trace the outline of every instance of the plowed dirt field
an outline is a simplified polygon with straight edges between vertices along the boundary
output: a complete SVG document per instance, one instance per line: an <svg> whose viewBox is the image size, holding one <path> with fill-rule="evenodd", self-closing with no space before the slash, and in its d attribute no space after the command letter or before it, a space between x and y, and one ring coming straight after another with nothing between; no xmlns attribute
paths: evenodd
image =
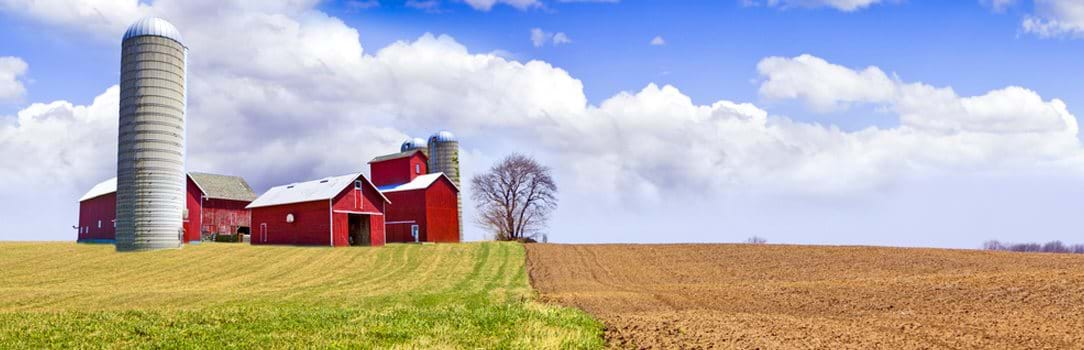
<svg viewBox="0 0 1084 350"><path fill-rule="evenodd" d="M932 348L999 349L1084 348L1084 256L932 249L763 245L573 245L527 244L528 270L532 285L540 291L545 300L584 309L606 323L606 341L610 348L719 348L928 349Z"/></svg>

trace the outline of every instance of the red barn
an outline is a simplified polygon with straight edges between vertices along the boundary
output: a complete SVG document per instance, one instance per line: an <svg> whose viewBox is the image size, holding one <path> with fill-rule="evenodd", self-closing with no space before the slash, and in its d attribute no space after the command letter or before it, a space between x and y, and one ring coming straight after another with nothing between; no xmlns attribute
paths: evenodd
<svg viewBox="0 0 1084 350"><path fill-rule="evenodd" d="M449 178L441 172L419 176L404 184L384 186L379 189L393 202L388 207L386 213L388 242L460 242L457 196L459 190Z"/></svg>
<svg viewBox="0 0 1084 350"><path fill-rule="evenodd" d="M251 226L250 211L244 207L255 198L255 194L243 178L232 176L198 173L188 173L187 179L186 204L184 222L184 239L186 243L201 241L201 234L246 232ZM80 199L80 211L77 241L91 243L115 243L116 189L116 178L112 178L96 185Z"/></svg>
<svg viewBox="0 0 1084 350"><path fill-rule="evenodd" d="M242 177L193 172L189 172L187 183L186 214L184 219L185 233L185 241L192 241L208 238L212 234L228 235L235 234L250 234L251 220L251 212L245 207L258 197Z"/></svg>
<svg viewBox="0 0 1084 350"><path fill-rule="evenodd" d="M252 210L252 222L255 226L250 242L257 245L271 244L347 246L382 246L385 242L385 208L390 202L370 181L360 174L352 174L274 187L261 195L247 207Z"/></svg>
<svg viewBox="0 0 1084 350"><path fill-rule="evenodd" d="M111 178L96 185L79 199L79 221L77 241L89 243L111 243L115 241L116 192L117 178Z"/></svg>
<svg viewBox="0 0 1084 350"><path fill-rule="evenodd" d="M427 157L421 150L415 149L374 158L369 162L374 184L391 200L386 212L387 238L389 242L460 242L458 206L457 197L460 189L443 173L428 174Z"/></svg>

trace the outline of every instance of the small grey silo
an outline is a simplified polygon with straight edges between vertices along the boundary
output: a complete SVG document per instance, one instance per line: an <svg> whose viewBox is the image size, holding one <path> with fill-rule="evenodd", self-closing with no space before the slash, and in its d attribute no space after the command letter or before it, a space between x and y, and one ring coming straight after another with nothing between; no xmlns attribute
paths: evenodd
<svg viewBox="0 0 1084 350"><path fill-rule="evenodd" d="M185 139L187 92L187 49L178 30L171 23L159 18L150 17L139 20L130 26L123 37L121 62L117 178L116 245L118 251L150 250L181 247L182 242L182 219L185 202Z"/></svg>
<svg viewBox="0 0 1084 350"><path fill-rule="evenodd" d="M405 152L416 149L421 150L428 158L429 152L426 140L421 138L411 138L403 142L401 146L400 152Z"/></svg>
<svg viewBox="0 0 1084 350"><path fill-rule="evenodd" d="M432 173L442 172L451 179L456 186L462 188L460 185L459 156L459 144L453 133L446 131L440 131L431 135L428 141L429 156L428 164L429 172ZM457 203L460 239L462 240L463 229L462 210L462 195L457 196Z"/></svg>

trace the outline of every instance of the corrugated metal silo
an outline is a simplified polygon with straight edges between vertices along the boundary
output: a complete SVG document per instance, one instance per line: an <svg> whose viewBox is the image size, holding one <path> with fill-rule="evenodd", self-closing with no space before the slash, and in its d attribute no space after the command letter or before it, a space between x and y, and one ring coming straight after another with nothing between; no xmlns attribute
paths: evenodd
<svg viewBox="0 0 1084 350"><path fill-rule="evenodd" d="M178 30L167 21L153 17L140 20L130 26L123 38L121 63L117 182L116 247L117 251L127 251L178 248L182 243L182 220L185 202L185 143L187 88L186 79L187 49Z"/></svg>
<svg viewBox="0 0 1084 350"><path fill-rule="evenodd" d="M431 135L428 141L429 156L428 165L429 173L435 173L442 172L451 179L456 186L462 188L460 185L459 158L459 144L453 133L446 131L440 131ZM457 203L459 227L459 236L462 240L463 229L462 210L462 199L461 194L457 197Z"/></svg>

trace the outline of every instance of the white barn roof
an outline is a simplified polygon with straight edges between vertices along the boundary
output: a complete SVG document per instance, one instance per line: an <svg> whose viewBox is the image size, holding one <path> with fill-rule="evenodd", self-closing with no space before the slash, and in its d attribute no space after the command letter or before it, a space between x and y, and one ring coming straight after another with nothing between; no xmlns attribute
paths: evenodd
<svg viewBox="0 0 1084 350"><path fill-rule="evenodd" d="M81 202L115 192L117 191L117 179L118 178L114 177L97 184L94 186L85 194L78 201Z"/></svg>
<svg viewBox="0 0 1084 350"><path fill-rule="evenodd" d="M338 195L341 191L349 186L353 186L354 179L361 178L372 187L377 188L369 180L359 173L355 173L309 181L273 187L250 203L246 208L253 208L307 202L321 200L328 200ZM381 197L386 201L390 203L386 196L378 191Z"/></svg>
<svg viewBox="0 0 1084 350"><path fill-rule="evenodd" d="M382 192L393 192L425 189L429 187L440 178L443 177L449 180L449 181L458 193L459 189L444 173L433 173L429 174L421 175L415 178L411 182L395 185L388 185L377 188Z"/></svg>

